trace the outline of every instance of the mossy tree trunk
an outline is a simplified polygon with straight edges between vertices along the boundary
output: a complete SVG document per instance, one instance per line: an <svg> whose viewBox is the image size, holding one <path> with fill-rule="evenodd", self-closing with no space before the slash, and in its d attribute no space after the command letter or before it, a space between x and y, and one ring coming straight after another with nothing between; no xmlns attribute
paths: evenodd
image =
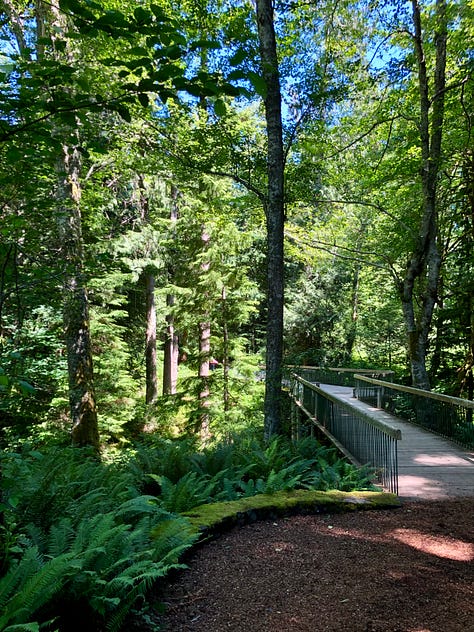
<svg viewBox="0 0 474 632"><path fill-rule="evenodd" d="M72 441L75 446L91 446L99 450L99 438L97 414L93 381L93 366L89 316L89 305L84 268L84 254L82 234L80 205L81 191L79 178L81 161L79 147L63 144L62 154L58 160L58 180L56 217L64 266L64 300L63 317L67 355L70 406L72 427Z"/></svg>
<svg viewBox="0 0 474 632"><path fill-rule="evenodd" d="M407 346L413 386L427 390L431 389L426 364L428 338L431 328L433 314L437 299L437 293L441 264L441 258L438 247L437 183L441 160L441 146L444 116L444 104L446 84L445 70L446 66L447 27L446 5L445 0L436 0L436 30L434 38L436 53L431 92L429 83L421 10L418 0L412 0L413 20L414 31L413 35L414 49L418 72L419 114L418 125L422 158L420 172L422 196L422 209L417 240L408 261L404 277L399 288L407 336Z"/></svg>
<svg viewBox="0 0 474 632"><path fill-rule="evenodd" d="M61 256L64 268L63 296L64 296L63 318L67 355L70 409L71 413L72 443L78 446L91 446L99 452L99 436L93 373L92 349L89 318L89 304L84 266L84 249L82 231L81 204L81 154L80 150L79 125L76 120L75 124L58 123L54 131L61 147L57 160L56 220L60 242ZM50 54L56 61L73 65L75 60L69 41L61 36L68 31L67 21L56 0L51 3L37 2L36 7L37 30L39 34L49 33L52 41L51 53L46 50L40 49L37 54L46 56Z"/></svg>

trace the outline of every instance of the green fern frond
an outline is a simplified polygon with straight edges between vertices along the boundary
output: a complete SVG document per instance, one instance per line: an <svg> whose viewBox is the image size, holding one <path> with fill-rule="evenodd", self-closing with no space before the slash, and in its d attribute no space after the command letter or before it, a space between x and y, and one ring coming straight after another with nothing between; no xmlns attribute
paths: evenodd
<svg viewBox="0 0 474 632"><path fill-rule="evenodd" d="M145 514L156 514L158 507L156 496L145 495L141 495L125 501L114 511L116 518L124 519L130 521L138 517L141 517Z"/></svg>
<svg viewBox="0 0 474 632"><path fill-rule="evenodd" d="M151 531L152 539L152 555L154 561L166 561L166 563L176 563L181 553L192 545L198 536L192 528L188 521L183 518L170 516L167 518L163 518L159 523L155 525Z"/></svg>
<svg viewBox="0 0 474 632"><path fill-rule="evenodd" d="M71 563L74 557L70 554L66 554L44 562L44 561L36 546L27 549L24 556L0 581L0 601L2 605L2 613L0 617L0 630L4 630L7 625L28 623L39 609L49 602L54 595L62 588L69 577L77 569Z"/></svg>
<svg viewBox="0 0 474 632"><path fill-rule="evenodd" d="M36 622L30 622L32 623L18 624L11 625L1 630L3 632L39 632L39 624Z"/></svg>
<svg viewBox="0 0 474 632"><path fill-rule="evenodd" d="M9 600L18 590L21 585L29 578L40 570L42 562L42 558L37 547L29 547L20 561L14 561L9 570L0 580L0 612L5 611ZM0 622L3 620L0 617Z"/></svg>
<svg viewBox="0 0 474 632"><path fill-rule="evenodd" d="M164 509L171 512L179 513L190 509L195 506L209 502L214 488L216 484L206 476L200 476L195 472L188 472L174 484L166 476L154 477L161 486L160 500Z"/></svg>
<svg viewBox="0 0 474 632"><path fill-rule="evenodd" d="M70 550L75 536L75 532L70 519L64 518L51 527L47 544L47 553L49 557L56 557Z"/></svg>

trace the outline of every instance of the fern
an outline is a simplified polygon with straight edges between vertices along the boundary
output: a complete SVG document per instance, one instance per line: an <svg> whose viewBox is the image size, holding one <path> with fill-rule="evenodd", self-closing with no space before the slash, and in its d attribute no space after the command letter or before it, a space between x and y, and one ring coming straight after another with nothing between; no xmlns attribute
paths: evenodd
<svg viewBox="0 0 474 632"><path fill-rule="evenodd" d="M181 567L180 558L197 536L186 521L171 512L181 512L210 501L225 500L298 487L318 489L354 489L369 485L370 471L358 469L339 459L333 450L320 445L312 439L295 443L278 437L265 447L257 440L234 437L198 454L194 442L154 440L130 450L115 463L104 464L92 459L85 450L52 451L45 455L33 452L2 457L3 476L2 492L10 523L15 525L15 545L3 557L9 564L8 571L0 581L0 632L21 632L36 631L46 624L45 617L60 616L53 624L61 630L68 630L79 615L86 621L84 629L118 630L133 605L145 596L153 582L164 576L173 568ZM155 496L138 493L148 488L160 492Z"/></svg>
<svg viewBox="0 0 474 632"><path fill-rule="evenodd" d="M20 561L13 564L11 569L0 581L0 632L8 629L15 625L23 624L36 625L30 621L38 611L51 601L54 595L62 589L69 578L78 568L71 554L65 554L47 561L43 557L35 546L26 549L24 555Z"/></svg>
<svg viewBox="0 0 474 632"><path fill-rule="evenodd" d="M183 552L192 545L198 536L191 527L188 521L180 517L163 514L160 519L151 530L152 540L152 554L154 562L160 560L164 563L169 564L177 564Z"/></svg>
<svg viewBox="0 0 474 632"><path fill-rule="evenodd" d="M151 478L159 483L161 487L160 501L164 509L171 512L180 513L190 509L196 506L210 501L216 485L215 481L211 480L206 476L200 476L195 472L188 472L174 484L168 477L150 474Z"/></svg>

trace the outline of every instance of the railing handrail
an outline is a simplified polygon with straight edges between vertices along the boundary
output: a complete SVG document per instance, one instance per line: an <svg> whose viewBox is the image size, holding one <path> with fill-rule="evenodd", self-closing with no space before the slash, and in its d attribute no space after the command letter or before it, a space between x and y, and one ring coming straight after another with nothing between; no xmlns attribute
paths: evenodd
<svg viewBox="0 0 474 632"><path fill-rule="evenodd" d="M402 436L400 429L395 428L371 415L370 411L364 411L347 402L346 402L322 389L313 383L308 381L294 373L291 375L299 382L338 405L339 406L364 419L370 425L377 428L391 437L396 440L401 440ZM385 382L380 382L383 384L388 384Z"/></svg>
<svg viewBox="0 0 474 632"><path fill-rule="evenodd" d="M285 365L290 369L299 369L320 370L331 371L335 372L360 373L374 374L385 375L394 375L394 370L376 369L360 369L356 368L336 367L329 367L306 365Z"/></svg>
<svg viewBox="0 0 474 632"><path fill-rule="evenodd" d="M471 409L474 409L474 401L432 392L408 386L401 385L390 382L386 382L382 380L378 380L374 378L370 378L360 374L355 374L353 379L358 379L365 382L403 392L409 393L420 396Z"/></svg>

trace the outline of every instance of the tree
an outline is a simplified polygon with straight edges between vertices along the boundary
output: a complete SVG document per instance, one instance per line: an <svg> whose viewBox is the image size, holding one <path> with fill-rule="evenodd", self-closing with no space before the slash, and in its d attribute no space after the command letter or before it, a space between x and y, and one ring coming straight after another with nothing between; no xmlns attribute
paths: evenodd
<svg viewBox="0 0 474 632"><path fill-rule="evenodd" d="M446 3L442 0L436 1L436 19L434 40L435 52L435 66L433 72L433 86L430 92L428 75L426 43L424 39L420 4L417 0L413 0L413 39L418 71L419 115L418 127L420 136L421 158L420 172L422 195L422 209L416 246L409 259L403 280L400 286L400 292L408 340L408 349L413 385L423 389L430 389L429 376L426 367L427 346L437 294L441 263L441 258L438 247L438 221L437 192L438 176L441 166L441 146L443 127L446 80L445 75L446 59L447 26ZM417 314L416 307L415 284L418 278L422 286L417 298L421 308Z"/></svg>
<svg viewBox="0 0 474 632"><path fill-rule="evenodd" d="M164 346L163 371L163 395L172 395L176 394L178 371L179 345L179 341L175 326L173 309L175 302L175 297L171 290L166 294L166 304L169 312L166 315L166 326ZM176 238L176 223L178 219L178 202L179 192L176 186L172 184L171 188L170 231L174 242ZM174 277L174 271L175 263L171 260L168 267L168 283L172 284Z"/></svg>
<svg viewBox="0 0 474 632"><path fill-rule="evenodd" d="M281 430L281 390L283 347L284 266L284 159L282 125L280 80L274 23L273 4L271 0L257 0L256 9L260 54L261 71L265 84L265 113L267 126L268 160L268 185L265 206L267 225L267 281L268 285L267 306L266 385L264 405L265 423L264 437L267 441Z"/></svg>

